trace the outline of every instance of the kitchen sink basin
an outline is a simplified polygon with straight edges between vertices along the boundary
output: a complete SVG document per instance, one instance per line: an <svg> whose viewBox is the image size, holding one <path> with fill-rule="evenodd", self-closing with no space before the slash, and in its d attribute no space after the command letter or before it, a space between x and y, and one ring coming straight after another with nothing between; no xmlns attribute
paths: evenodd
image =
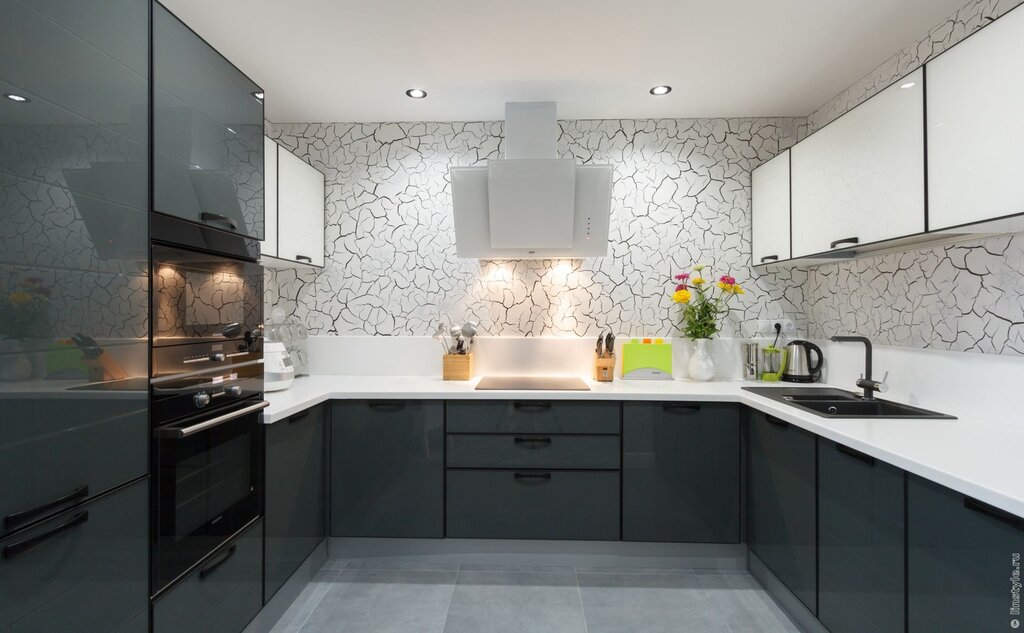
<svg viewBox="0 0 1024 633"><path fill-rule="evenodd" d="M955 417L903 404L880 399L864 400L860 394L832 388L744 387L744 390L814 413L822 417L833 418L940 419L956 419Z"/></svg>

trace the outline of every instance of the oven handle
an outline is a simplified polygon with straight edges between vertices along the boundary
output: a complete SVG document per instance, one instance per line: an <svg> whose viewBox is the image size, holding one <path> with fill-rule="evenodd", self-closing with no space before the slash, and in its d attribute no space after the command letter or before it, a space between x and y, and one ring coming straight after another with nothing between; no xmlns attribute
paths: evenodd
<svg viewBox="0 0 1024 633"><path fill-rule="evenodd" d="M262 401L256 404L245 407L237 411L219 416L194 425L182 428L157 430L157 436L163 438L182 439L228 422L238 418L259 411L271 405L268 401Z"/></svg>

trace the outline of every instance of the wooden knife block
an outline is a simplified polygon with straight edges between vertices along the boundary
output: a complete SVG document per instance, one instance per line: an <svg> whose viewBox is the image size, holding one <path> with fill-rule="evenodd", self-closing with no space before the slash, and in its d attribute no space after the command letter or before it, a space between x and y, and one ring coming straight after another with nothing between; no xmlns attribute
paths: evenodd
<svg viewBox="0 0 1024 633"><path fill-rule="evenodd" d="M613 382L615 369L615 355L600 357L595 354L594 369L594 380L600 382Z"/></svg>
<svg viewBox="0 0 1024 633"><path fill-rule="evenodd" d="M473 353L467 354L445 354L443 358L443 380L448 381L467 381L471 379L473 375Z"/></svg>

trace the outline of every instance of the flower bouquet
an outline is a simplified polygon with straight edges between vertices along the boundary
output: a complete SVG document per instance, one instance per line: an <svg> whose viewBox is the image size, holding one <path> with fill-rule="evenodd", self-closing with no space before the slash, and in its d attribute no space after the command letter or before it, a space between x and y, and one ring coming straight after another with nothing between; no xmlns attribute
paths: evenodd
<svg viewBox="0 0 1024 633"><path fill-rule="evenodd" d="M691 357L689 364L690 377L695 380L706 381L714 376L714 365L706 344L719 332L722 320L730 311L730 302L737 296L745 293L744 289L737 283L735 278L729 275L722 275L716 283L710 283L711 274L704 265L696 265L692 272L675 275L673 281L675 288L672 295L673 302L683 306L683 320L682 333L688 338L696 342L696 351Z"/></svg>

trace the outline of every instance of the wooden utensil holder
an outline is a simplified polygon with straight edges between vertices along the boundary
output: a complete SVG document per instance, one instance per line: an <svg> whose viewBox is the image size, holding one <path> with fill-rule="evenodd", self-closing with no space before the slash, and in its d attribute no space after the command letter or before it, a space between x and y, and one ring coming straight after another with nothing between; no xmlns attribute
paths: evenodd
<svg viewBox="0 0 1024 633"><path fill-rule="evenodd" d="M595 353L594 370L594 380L600 382L613 382L615 370L615 355L605 356L597 356Z"/></svg>
<svg viewBox="0 0 1024 633"><path fill-rule="evenodd" d="M467 381L471 379L473 375L473 371L474 353L467 354L445 354L443 358L443 380L448 381Z"/></svg>

